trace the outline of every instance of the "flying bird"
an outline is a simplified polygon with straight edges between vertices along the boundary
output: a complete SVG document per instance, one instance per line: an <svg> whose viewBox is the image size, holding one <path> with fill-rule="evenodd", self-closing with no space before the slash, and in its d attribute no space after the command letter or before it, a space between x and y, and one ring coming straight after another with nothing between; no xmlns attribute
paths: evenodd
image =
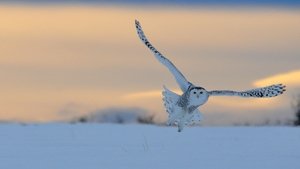
<svg viewBox="0 0 300 169"><path fill-rule="evenodd" d="M216 90L208 91L205 88L195 85L186 79L183 74L179 71L173 63L159 52L148 40L145 35L139 22L140 21L135 20L135 24L137 32L139 37L142 41L151 51L159 62L166 66L172 74L177 82L183 93L181 96L163 86L163 93L162 91L164 105L169 116L168 117L167 125L178 125L178 132L181 132L185 126L194 124L200 122L201 118L201 113L198 109L201 105L205 104L210 96L231 96L250 97L261 98L270 97L274 97L282 94L285 90L285 86L281 84L276 84L260 88L253 89L244 91L220 90Z"/></svg>

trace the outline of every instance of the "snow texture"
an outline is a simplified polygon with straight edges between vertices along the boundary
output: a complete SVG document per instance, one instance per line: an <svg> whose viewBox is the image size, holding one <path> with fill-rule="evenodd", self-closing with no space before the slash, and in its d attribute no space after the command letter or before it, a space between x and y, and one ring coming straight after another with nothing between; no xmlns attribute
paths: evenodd
<svg viewBox="0 0 300 169"><path fill-rule="evenodd" d="M120 168L125 169L195 169L281 169L285 168L292 169L299 169L300 165L299 161L300 157L300 128L286 127L199 127L187 128L183 133L178 133L174 127L163 127L147 125L127 125L105 124L55 124L33 125L1 124L0 129L1 136L0 143L0 169L116 169Z"/></svg>

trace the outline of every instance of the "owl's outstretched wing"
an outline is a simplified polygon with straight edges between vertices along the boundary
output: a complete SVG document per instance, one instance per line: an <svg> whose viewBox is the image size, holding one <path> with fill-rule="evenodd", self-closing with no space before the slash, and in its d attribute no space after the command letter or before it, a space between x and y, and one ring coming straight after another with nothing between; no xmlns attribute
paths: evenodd
<svg viewBox="0 0 300 169"><path fill-rule="evenodd" d="M266 97L274 97L281 94L285 91L286 91L285 86L281 84L278 84L269 86L266 87L258 88L250 90L240 92L227 90L216 90L210 91L208 92L210 96L233 96L250 97L261 97L259 98Z"/></svg>
<svg viewBox="0 0 300 169"><path fill-rule="evenodd" d="M187 81L185 77L183 75L175 66L172 62L165 57L157 50L155 48L148 40L145 35L139 22L140 21L135 20L135 23L138 35L139 35L139 37L142 41L153 53L158 60L160 62L168 68L171 73L172 73L180 87L183 92L185 92L188 88L191 83Z"/></svg>

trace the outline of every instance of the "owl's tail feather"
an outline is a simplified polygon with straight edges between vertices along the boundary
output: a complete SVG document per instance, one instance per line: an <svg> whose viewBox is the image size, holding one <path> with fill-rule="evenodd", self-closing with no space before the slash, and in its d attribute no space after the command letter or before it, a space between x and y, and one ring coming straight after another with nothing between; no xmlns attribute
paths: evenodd
<svg viewBox="0 0 300 169"><path fill-rule="evenodd" d="M165 108L169 115L174 113L174 109L175 105L177 102L180 96L166 88L167 87L163 86L164 89L162 93L163 97L163 100Z"/></svg>
<svg viewBox="0 0 300 169"><path fill-rule="evenodd" d="M164 86L164 89L162 93L163 97L164 105L169 116L168 115L168 120L167 125L169 125L178 124L180 120L181 119L183 114L177 111L176 104L180 97L179 95L166 88L166 86Z"/></svg>

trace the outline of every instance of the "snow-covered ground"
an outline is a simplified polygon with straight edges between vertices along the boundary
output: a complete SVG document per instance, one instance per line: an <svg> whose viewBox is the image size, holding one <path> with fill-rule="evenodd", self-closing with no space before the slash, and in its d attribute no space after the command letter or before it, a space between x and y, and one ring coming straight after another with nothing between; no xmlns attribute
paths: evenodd
<svg viewBox="0 0 300 169"><path fill-rule="evenodd" d="M183 132L178 133L176 128L170 127L163 127L147 125L125 125L103 124L78 124L74 125L68 124L21 125L3 124L0 127L0 169L120 169L194 169L283 169L300 169L300 128L284 127L202 127L186 128Z"/></svg>

